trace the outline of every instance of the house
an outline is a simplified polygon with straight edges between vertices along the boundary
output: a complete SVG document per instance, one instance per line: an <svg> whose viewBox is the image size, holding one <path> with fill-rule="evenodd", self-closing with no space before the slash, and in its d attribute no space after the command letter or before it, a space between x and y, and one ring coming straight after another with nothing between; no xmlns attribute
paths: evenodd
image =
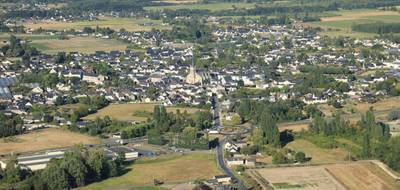
<svg viewBox="0 0 400 190"><path fill-rule="evenodd" d="M238 154L237 154L232 157L228 158L227 159L227 165L230 167L238 165L243 165L252 167L255 166L256 162L256 158L252 156L246 156Z"/></svg>
<svg viewBox="0 0 400 190"><path fill-rule="evenodd" d="M212 178L218 182L216 183L228 184L230 183L232 179L230 179L232 178L226 175L220 175L218 176L214 176L214 178Z"/></svg>

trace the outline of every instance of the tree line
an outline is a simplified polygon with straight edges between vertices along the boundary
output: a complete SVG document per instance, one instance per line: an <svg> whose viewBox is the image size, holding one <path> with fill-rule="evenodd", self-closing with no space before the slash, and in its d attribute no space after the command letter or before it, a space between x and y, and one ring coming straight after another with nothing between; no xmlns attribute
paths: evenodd
<svg viewBox="0 0 400 190"><path fill-rule="evenodd" d="M17 157L11 157L8 161L4 171L0 169L0 182L4 183L10 189L32 189L55 190L70 189L87 185L88 184L99 181L122 174L123 170L123 163L126 157L120 153L114 161L108 158L103 150L95 149L87 150L77 145L73 150L65 153L64 158L60 159L52 159L47 165L46 169L33 172L18 165Z"/></svg>

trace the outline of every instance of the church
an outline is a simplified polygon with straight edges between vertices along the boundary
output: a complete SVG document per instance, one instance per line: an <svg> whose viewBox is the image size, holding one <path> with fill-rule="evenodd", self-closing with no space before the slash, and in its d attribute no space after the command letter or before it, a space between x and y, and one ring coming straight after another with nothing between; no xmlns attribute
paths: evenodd
<svg viewBox="0 0 400 190"><path fill-rule="evenodd" d="M187 76L186 77L186 83L194 85L195 84L205 84L209 82L210 80L210 75L209 73L204 71L200 71L196 70L196 68L193 63L190 68Z"/></svg>

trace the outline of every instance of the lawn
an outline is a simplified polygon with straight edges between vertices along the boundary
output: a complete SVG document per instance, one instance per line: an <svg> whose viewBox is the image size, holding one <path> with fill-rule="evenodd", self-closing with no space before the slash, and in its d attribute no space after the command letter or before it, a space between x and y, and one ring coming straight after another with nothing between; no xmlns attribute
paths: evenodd
<svg viewBox="0 0 400 190"><path fill-rule="evenodd" d="M83 118L85 120L93 120L97 118L98 117L102 118L103 117L108 116L113 119L124 121L147 121L147 117L143 116L148 114L153 112L154 108L157 104L153 103L129 103L125 104L112 104L100 110L96 113ZM174 112L174 113L178 110L180 110L183 114L186 110L188 114L192 114L198 111L202 111L200 109L192 108L167 107L167 112Z"/></svg>
<svg viewBox="0 0 400 190"><path fill-rule="evenodd" d="M127 30L132 32L137 31L148 31L154 28L157 29L169 29L170 27L164 24L159 20L153 20L145 18L127 18L105 17L100 17L100 19L95 21L91 21L65 22L49 21L32 23L34 22L25 23L24 26L27 28L39 29L38 28L58 30L68 30L70 29L81 30L85 27L97 28L97 26L102 28L106 28L108 27L117 31L123 28Z"/></svg>
<svg viewBox="0 0 400 190"><path fill-rule="evenodd" d="M298 139L291 142L285 147L292 149L296 151L303 151L306 155L308 157L312 157L311 162L314 163L328 163L344 161L347 156L348 156L348 152L342 148L329 149L325 149L317 147L316 145L306 140L302 139Z"/></svg>
<svg viewBox="0 0 400 190"><path fill-rule="evenodd" d="M152 11L161 10L166 10L164 9L173 10L184 9L207 10L212 11L231 10L235 8L233 7L240 8L254 8L256 4L252 3L234 3L224 2L223 3L219 3L199 4L182 4L178 5L162 6L156 6L146 7L143 9L148 10L154 10Z"/></svg>
<svg viewBox="0 0 400 190"><path fill-rule="evenodd" d="M337 14L339 16L333 16L321 18L320 22L305 23L306 26L319 27L323 28L327 30L321 33L322 35L337 36L346 36L362 38L368 38L376 36L378 34L359 32L353 32L351 28L354 24L367 23L383 22L388 23L396 23L400 22L400 13L393 11L386 11L371 9L360 9L356 10L343 10L332 12L327 12L333 15Z"/></svg>
<svg viewBox="0 0 400 190"><path fill-rule="evenodd" d="M210 179L216 175L220 175L223 173L218 169L214 154L204 153L192 153L194 154L182 155L167 155L154 158L145 158L140 160L136 163L128 167L129 171L122 176L113 178L81 188L83 190L101 189L106 190L110 189L114 190L133 189L140 187L147 187L143 189L149 189L153 184L155 179L162 181L166 184L173 184L192 181L199 179Z"/></svg>
<svg viewBox="0 0 400 190"><path fill-rule="evenodd" d="M51 149L62 148L72 146L75 144L96 144L100 143L100 139L73 132L66 130L54 128L47 129L43 129L35 131L25 134L17 136L11 140L0 139L0 154L20 153L27 152L33 152L42 150Z"/></svg>
<svg viewBox="0 0 400 190"><path fill-rule="evenodd" d="M60 52L72 52L89 53L93 53L96 51L108 51L117 50L121 51L127 49L127 44L123 42L117 40L111 39L102 39L90 37L74 37L67 40L49 39L40 39L31 41L32 46L45 53L54 54Z"/></svg>

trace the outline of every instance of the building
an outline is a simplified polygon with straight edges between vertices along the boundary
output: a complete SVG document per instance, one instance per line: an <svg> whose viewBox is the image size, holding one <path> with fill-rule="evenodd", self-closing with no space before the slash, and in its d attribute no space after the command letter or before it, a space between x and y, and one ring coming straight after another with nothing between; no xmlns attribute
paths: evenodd
<svg viewBox="0 0 400 190"><path fill-rule="evenodd" d="M43 169L46 167L48 162L52 159L60 159L64 157L64 155L65 151L61 150L56 150L58 151L46 151L48 152L33 155L17 157L18 164L22 167L28 168L33 171L35 171ZM6 167L6 163L2 161L0 161L0 165L3 169Z"/></svg>

